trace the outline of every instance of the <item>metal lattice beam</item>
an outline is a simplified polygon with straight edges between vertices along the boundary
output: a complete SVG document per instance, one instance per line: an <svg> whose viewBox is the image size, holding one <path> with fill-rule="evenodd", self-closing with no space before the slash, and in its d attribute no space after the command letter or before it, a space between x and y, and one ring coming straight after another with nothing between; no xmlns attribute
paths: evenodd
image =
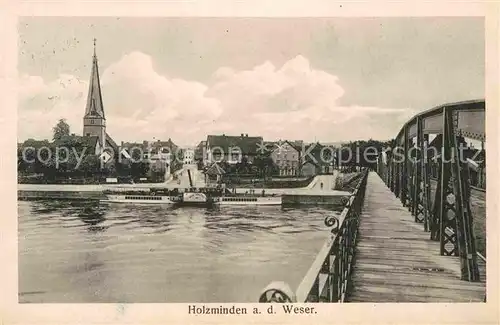
<svg viewBox="0 0 500 325"><path fill-rule="evenodd" d="M403 126L393 143L405 157L412 159L396 160L388 154L387 164L384 168L386 183L391 190L411 212L416 222L423 223L425 231L430 231L431 240L440 241L440 255L460 256L462 280L479 281L479 275L473 226L473 220L470 207L470 180L469 169L460 149L465 142L463 137L485 141L485 102L480 100L456 103L443 105L416 115ZM439 151L432 157L428 157L429 134L437 134L440 140L435 145ZM430 176L434 169L437 173L438 180L433 203L431 199ZM416 136L416 148L409 148L414 145L409 141ZM416 150L415 154L411 154L411 150Z"/></svg>

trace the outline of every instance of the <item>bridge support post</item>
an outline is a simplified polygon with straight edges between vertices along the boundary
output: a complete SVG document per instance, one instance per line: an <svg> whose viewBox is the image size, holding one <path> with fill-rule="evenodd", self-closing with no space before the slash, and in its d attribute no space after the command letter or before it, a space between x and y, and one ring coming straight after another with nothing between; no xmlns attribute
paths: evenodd
<svg viewBox="0 0 500 325"><path fill-rule="evenodd" d="M391 154L388 158L389 177L389 187L392 193L395 193L395 181L394 183L395 175L395 170L393 161L392 156L392 152Z"/></svg>
<svg viewBox="0 0 500 325"><path fill-rule="evenodd" d="M416 181L416 160L413 142L408 139L408 143L407 160L406 165L408 178L407 179L407 203L408 209L413 216L415 212L414 206L416 190L415 188L417 184Z"/></svg>
<svg viewBox="0 0 500 325"><path fill-rule="evenodd" d="M428 221L430 210L430 194L429 173L427 157L427 149L428 135L424 135L422 119L418 116L417 121L417 148L415 166L415 181L413 201L413 213L415 217L415 221L419 223L424 223L424 231L429 231Z"/></svg>
<svg viewBox="0 0 500 325"><path fill-rule="evenodd" d="M393 192L397 198L400 198L400 184L401 180L400 169L400 164L396 162L396 159L392 158L394 159L393 163L394 171L394 188Z"/></svg>
<svg viewBox="0 0 500 325"><path fill-rule="evenodd" d="M400 162L396 164L397 176L396 191L396 195L402 202L402 196L403 192L402 187L403 189L402 183L403 185L403 164L404 163Z"/></svg>
<svg viewBox="0 0 500 325"><path fill-rule="evenodd" d="M409 163L408 150L408 141L409 143L408 134L408 126L405 124L403 132L403 145L404 157L401 163L401 177L400 198L404 207L408 206L408 184L411 184L411 181L409 181L409 172L408 167Z"/></svg>
<svg viewBox="0 0 500 325"><path fill-rule="evenodd" d="M441 213L442 207L441 200L442 184L441 157L437 158L435 163L437 166L437 184L434 199L434 204L433 211L431 217L431 240L440 241L441 217Z"/></svg>
<svg viewBox="0 0 500 325"><path fill-rule="evenodd" d="M476 250L472 224L472 218L469 199L470 195L470 190L468 182L468 170L463 155L463 151L459 149L459 144L463 150L463 141L461 136L457 136L456 123L458 123L454 117L455 112L449 108L443 108L443 144L439 190L439 217L440 227L439 231L440 243L440 251L441 255L459 255L461 264L461 275L463 280L474 281L479 281L479 272L477 262Z"/></svg>
<svg viewBox="0 0 500 325"><path fill-rule="evenodd" d="M422 131L422 144L421 167L420 165L421 171L422 183L421 198L422 208L416 213L423 213L424 231L430 231L429 226L431 215L430 177L430 171L427 153L428 143L428 135L424 135Z"/></svg>

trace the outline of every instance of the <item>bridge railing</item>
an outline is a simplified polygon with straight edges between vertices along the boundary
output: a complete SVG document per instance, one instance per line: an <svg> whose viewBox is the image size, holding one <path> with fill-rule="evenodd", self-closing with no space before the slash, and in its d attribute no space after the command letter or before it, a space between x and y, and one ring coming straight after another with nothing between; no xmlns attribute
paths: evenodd
<svg viewBox="0 0 500 325"><path fill-rule="evenodd" d="M364 168L361 180L347 201L343 210L339 216L330 215L325 218L325 225L331 228L331 233L295 292L285 282L271 282L263 291L258 302L344 302L349 288L354 259L357 236L358 232L359 220L363 205L365 194L368 170Z"/></svg>
<svg viewBox="0 0 500 325"><path fill-rule="evenodd" d="M483 187L486 179L483 161L479 163L468 158L466 138L474 139L483 143L486 139L485 130L485 100L463 102L446 104L418 114L404 124L392 143L392 149L385 152L385 156L379 155L378 173L390 189L415 218L415 222L423 224L424 231L430 232L430 239L439 242L440 255L459 257L461 266L461 279L472 282L480 281L479 261L485 260L476 250L476 241L473 224L474 220L471 207L471 188L476 185ZM479 170L478 181L470 174L471 166ZM432 177L437 178L435 185L431 186ZM431 142L430 135L436 135Z"/></svg>

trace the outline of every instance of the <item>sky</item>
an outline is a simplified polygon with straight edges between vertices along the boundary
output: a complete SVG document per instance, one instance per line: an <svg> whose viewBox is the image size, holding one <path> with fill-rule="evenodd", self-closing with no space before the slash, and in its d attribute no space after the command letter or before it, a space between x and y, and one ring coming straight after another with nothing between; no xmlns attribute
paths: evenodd
<svg viewBox="0 0 500 325"><path fill-rule="evenodd" d="M108 132L116 142L170 139L182 146L194 146L210 134L262 136L267 140L281 139L328 142L368 139L386 140L394 137L405 122L418 112L449 102L484 98L485 81L484 19L471 17L425 18L220 18L51 17L24 17L19 19L18 96L18 140L51 138L53 126L63 117L75 134L81 134L93 52L93 38L97 39L97 52Z"/></svg>

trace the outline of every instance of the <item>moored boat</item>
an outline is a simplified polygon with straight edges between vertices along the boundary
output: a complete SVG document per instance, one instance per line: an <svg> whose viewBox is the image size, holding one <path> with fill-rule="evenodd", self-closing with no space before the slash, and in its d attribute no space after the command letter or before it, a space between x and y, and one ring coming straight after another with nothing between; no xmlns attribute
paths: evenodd
<svg viewBox="0 0 500 325"><path fill-rule="evenodd" d="M174 197L168 196L144 195L135 195L131 194L129 195L107 195L107 198L105 200L101 200L102 202L117 203L125 203L146 204L171 204L175 203Z"/></svg>
<svg viewBox="0 0 500 325"><path fill-rule="evenodd" d="M102 202L117 203L152 204L166 204L189 205L199 206L216 205L249 205L254 206L259 205L274 206L282 204L282 197L273 195L252 195L242 194L238 195L226 190L210 188L166 189L160 189L152 189L147 193L136 193L132 192L126 193L107 193L105 200L101 200Z"/></svg>
<svg viewBox="0 0 500 325"><path fill-rule="evenodd" d="M282 205L282 198L279 196L222 196L214 199L214 204L221 205Z"/></svg>

